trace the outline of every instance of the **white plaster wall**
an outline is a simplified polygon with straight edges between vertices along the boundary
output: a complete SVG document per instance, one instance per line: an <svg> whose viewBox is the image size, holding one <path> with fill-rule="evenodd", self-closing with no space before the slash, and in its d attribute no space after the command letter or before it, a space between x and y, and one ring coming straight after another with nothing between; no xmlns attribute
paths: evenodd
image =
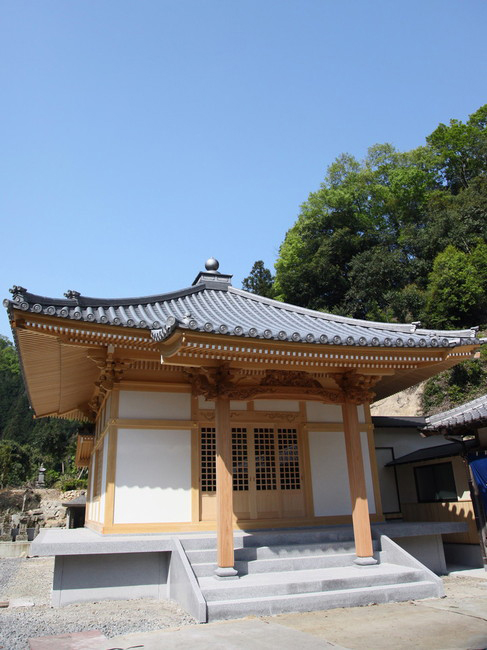
<svg viewBox="0 0 487 650"><path fill-rule="evenodd" d="M86 519L90 521L93 520L93 504L92 499L94 484L94 455L93 453L90 460L89 471L89 488L90 500L87 504Z"/></svg>
<svg viewBox="0 0 487 650"><path fill-rule="evenodd" d="M103 443L103 459L102 480L100 502L98 514L98 520L101 524L104 522L105 506L106 484L107 473L108 455L108 441L110 435L106 434Z"/></svg>
<svg viewBox="0 0 487 650"><path fill-rule="evenodd" d="M119 414L119 418L146 419L191 419L191 395L188 393L170 393L146 391L120 391Z"/></svg>
<svg viewBox="0 0 487 650"><path fill-rule="evenodd" d="M114 523L119 524L174 522L191 522L191 432L187 430L160 430L122 429L118 431Z"/></svg>
<svg viewBox="0 0 487 650"><path fill-rule="evenodd" d="M295 400L254 400L254 409L257 411L264 411L299 412L299 402Z"/></svg>
<svg viewBox="0 0 487 650"><path fill-rule="evenodd" d="M311 463L313 498L315 516L348 515L352 512L347 468L345 442L343 432L309 432L310 459Z"/></svg>
<svg viewBox="0 0 487 650"><path fill-rule="evenodd" d="M310 422L342 422L342 411L341 406L337 405L327 404L319 403L321 402L308 401L306 404L307 420Z"/></svg>
<svg viewBox="0 0 487 650"><path fill-rule="evenodd" d="M201 409L214 409L215 407L215 402L213 401L209 401L204 398L205 397L201 395L199 396L198 397L198 407Z"/></svg>
<svg viewBox="0 0 487 650"><path fill-rule="evenodd" d="M198 398L198 407L201 409L209 409L207 410L215 409L215 402L206 400L201 394ZM238 410L243 411L247 410L247 402L245 401L230 400L230 410Z"/></svg>
<svg viewBox="0 0 487 650"><path fill-rule="evenodd" d="M306 404L307 418L309 422L342 422L343 417L342 413L342 409L340 405L328 404L312 401L308 401ZM365 423L365 415L364 406L357 406L358 421L361 423Z"/></svg>
<svg viewBox="0 0 487 650"><path fill-rule="evenodd" d="M243 411L247 410L247 402L243 401L230 400L230 409L233 410L239 410Z"/></svg>
<svg viewBox="0 0 487 650"><path fill-rule="evenodd" d="M315 516L349 515L352 511L346 453L344 432L309 432L310 459L311 463L314 510ZM375 513L376 509L367 437L366 432L361 432L361 442L367 495L370 514Z"/></svg>

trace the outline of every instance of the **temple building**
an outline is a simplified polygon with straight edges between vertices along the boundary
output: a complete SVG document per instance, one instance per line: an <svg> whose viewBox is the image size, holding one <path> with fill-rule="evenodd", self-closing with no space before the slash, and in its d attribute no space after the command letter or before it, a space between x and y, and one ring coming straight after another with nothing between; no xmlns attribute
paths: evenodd
<svg viewBox="0 0 487 650"><path fill-rule="evenodd" d="M94 422L95 435L79 435L76 463L89 468L85 530L47 532L33 544L39 554L55 554L57 566L71 567L72 585L58 588L59 604L76 601L80 592L75 575L89 555L99 577L98 557L121 554L126 567L128 555L146 557L146 572L151 575L152 554L164 554L157 594L177 596L161 586L171 583L171 570L203 592L192 596L201 611L207 599L201 580L243 577L224 584L244 584L242 550L261 529L263 538L280 530L320 532L350 530L351 570L381 572L381 555L371 526L383 520L369 403L404 389L473 356L479 345L475 330L443 331L422 329L419 323L402 324L369 322L318 312L268 299L232 287L231 276L218 272L218 262L211 258L189 288L161 295L126 299L94 299L69 290L63 299L45 298L16 285L5 305L8 311L31 404L37 417L52 416ZM200 534L215 540L216 557L208 555L210 568L191 571L191 553L183 553ZM137 551L132 548L135 539L141 540Z"/></svg>

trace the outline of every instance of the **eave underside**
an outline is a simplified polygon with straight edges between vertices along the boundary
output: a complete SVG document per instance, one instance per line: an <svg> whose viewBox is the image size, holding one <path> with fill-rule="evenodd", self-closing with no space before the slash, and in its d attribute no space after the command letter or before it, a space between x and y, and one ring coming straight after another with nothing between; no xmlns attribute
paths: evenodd
<svg viewBox="0 0 487 650"><path fill-rule="evenodd" d="M85 419L89 411L88 407L100 383L101 370L109 352L110 358L117 359L124 368L117 381L148 384L171 383L188 383L184 369L228 364L233 368L258 376L269 369L311 373L318 378L324 388L337 388L333 376L352 370L368 375L381 376L373 390L378 400L418 383L472 356L475 346L458 347L448 350L425 350L343 347L268 342L218 338L195 333L190 337L176 334L173 340L159 346L144 336L128 343L113 329L94 326L84 333L60 326L47 330L44 322L37 326L16 328L16 337L31 403L37 417L52 416Z"/></svg>

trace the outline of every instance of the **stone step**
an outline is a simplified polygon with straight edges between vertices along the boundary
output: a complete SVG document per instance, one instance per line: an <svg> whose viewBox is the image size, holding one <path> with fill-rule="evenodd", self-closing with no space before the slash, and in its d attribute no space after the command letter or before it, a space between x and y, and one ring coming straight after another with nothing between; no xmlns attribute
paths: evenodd
<svg viewBox="0 0 487 650"><path fill-rule="evenodd" d="M347 541L353 541L353 532L351 526L329 526L325 528L315 528L279 529L253 532L249 533L234 532L234 548L240 548L283 545L300 544L304 538L311 544L322 542L327 543ZM211 534L180 536L181 543L185 551L216 549L216 534Z"/></svg>
<svg viewBox="0 0 487 650"><path fill-rule="evenodd" d="M263 573L268 573L296 571L309 569L313 569L337 567L346 567L352 565L356 556L355 553L340 553L336 554L328 554L304 556L300 555L293 557L273 558L247 561L236 561L234 566L240 575ZM213 576L216 565L215 561L207 563L192 563L192 569L197 577Z"/></svg>
<svg viewBox="0 0 487 650"><path fill-rule="evenodd" d="M371 604L401 601L439 596L439 589L436 583L428 581L420 581L401 584L392 584L344 589L324 592L316 592L267 596L257 598L243 598L215 601L207 601L208 621L212 621L233 618L239 618L251 615L261 616L292 612L320 610L342 607L362 606Z"/></svg>
<svg viewBox="0 0 487 650"><path fill-rule="evenodd" d="M337 542L321 542L279 545L255 547L240 547L235 549L235 561L251 561L252 560L302 556L349 553L354 552L355 546L353 541L339 541ZM186 555L191 563L200 563L211 562L216 563L216 549L196 549L186 551ZM378 549L378 542L374 540L374 550Z"/></svg>
<svg viewBox="0 0 487 650"><path fill-rule="evenodd" d="M422 571L390 564L388 565L377 565L364 568L354 567L346 567L292 571L287 571L271 574L254 574L243 576L237 580L219 580L213 577L206 577L198 580L204 597L208 602L252 598L259 599L263 597L335 591L354 588L372 587L421 581Z"/></svg>

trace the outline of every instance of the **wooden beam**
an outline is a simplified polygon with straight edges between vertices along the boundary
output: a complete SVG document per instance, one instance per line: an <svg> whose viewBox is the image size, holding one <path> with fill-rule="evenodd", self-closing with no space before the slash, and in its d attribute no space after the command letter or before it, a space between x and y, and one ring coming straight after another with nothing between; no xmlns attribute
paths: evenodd
<svg viewBox="0 0 487 650"><path fill-rule="evenodd" d="M215 399L216 441L216 485L217 507L217 567L215 572L218 577L234 577L237 573L234 568L233 517L233 488L232 465L232 449L230 415L230 399L226 396L220 395Z"/></svg>
<svg viewBox="0 0 487 650"><path fill-rule="evenodd" d="M356 564L373 564L373 550L368 503L366 489L365 477L357 405L351 402L345 402L342 406L347 460L352 508L352 517L357 559Z"/></svg>

